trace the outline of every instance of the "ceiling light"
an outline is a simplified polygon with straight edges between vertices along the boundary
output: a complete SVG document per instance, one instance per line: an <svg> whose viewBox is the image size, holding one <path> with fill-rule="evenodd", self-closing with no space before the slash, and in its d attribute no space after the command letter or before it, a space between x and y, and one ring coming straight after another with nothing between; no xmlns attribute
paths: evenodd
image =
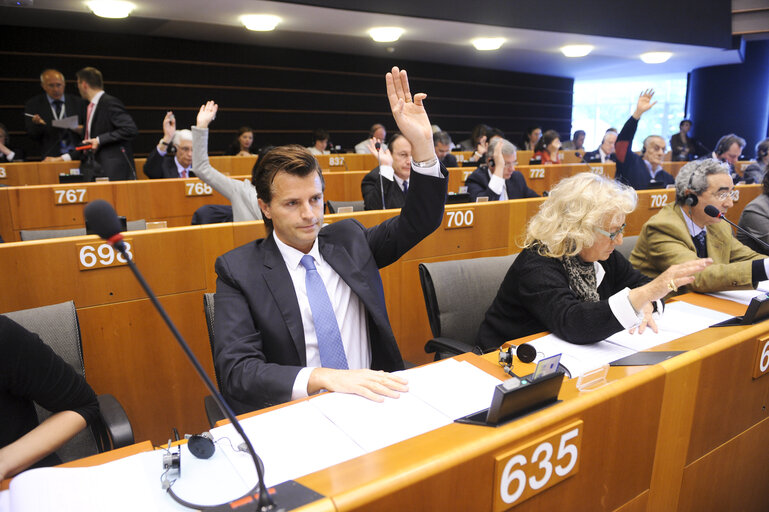
<svg viewBox="0 0 769 512"><path fill-rule="evenodd" d="M577 44L573 45L567 45L560 48L560 50L564 56L572 58L577 57L583 57L589 54L595 48L591 45L583 44Z"/></svg>
<svg viewBox="0 0 769 512"><path fill-rule="evenodd" d="M283 20L279 17L274 15L262 14L249 14L247 15L242 15L240 18L241 23L249 30L256 31L271 31L275 29L278 24Z"/></svg>
<svg viewBox="0 0 769 512"><path fill-rule="evenodd" d="M670 59L673 53L669 52L648 52L640 55L641 60L645 63L650 64L654 64L663 63Z"/></svg>
<svg viewBox="0 0 769 512"><path fill-rule="evenodd" d="M405 30L399 27L375 27L368 30L368 32L371 38L376 42L393 42L398 40L405 31Z"/></svg>
<svg viewBox="0 0 769 512"><path fill-rule="evenodd" d="M130 2L119 0L93 0L85 3L95 15L106 18L125 18L129 16L136 6Z"/></svg>
<svg viewBox="0 0 769 512"><path fill-rule="evenodd" d="M477 38L472 40L471 42L476 49L482 51L486 51L495 50L499 49L502 45L504 43L505 39L501 37L495 37L493 38Z"/></svg>

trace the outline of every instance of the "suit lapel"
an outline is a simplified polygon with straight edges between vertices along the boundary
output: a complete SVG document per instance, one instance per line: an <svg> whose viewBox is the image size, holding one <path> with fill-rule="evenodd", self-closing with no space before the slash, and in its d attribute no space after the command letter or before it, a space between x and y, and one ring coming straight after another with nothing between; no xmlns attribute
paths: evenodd
<svg viewBox="0 0 769 512"><path fill-rule="evenodd" d="M276 304L288 329L302 365L306 365L306 349L304 335L304 330L298 303L292 280L282 256L274 240L274 234L270 234L264 243L265 252L263 277L268 286Z"/></svg>

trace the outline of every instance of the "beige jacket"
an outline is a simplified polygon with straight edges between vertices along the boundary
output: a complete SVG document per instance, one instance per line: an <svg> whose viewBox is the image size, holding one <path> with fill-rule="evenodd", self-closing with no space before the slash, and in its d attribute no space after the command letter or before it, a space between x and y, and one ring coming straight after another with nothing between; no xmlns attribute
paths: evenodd
<svg viewBox="0 0 769 512"><path fill-rule="evenodd" d="M630 257L631 264L645 275L654 278L666 270L669 266L696 259L696 250L679 205L671 204L664 207L645 224ZM714 260L713 264L695 276L695 281L687 287L688 291L707 292L723 290L752 288L752 260L761 259L765 256L753 251L741 243L733 236L731 226L722 221L707 227L706 243L708 256Z"/></svg>

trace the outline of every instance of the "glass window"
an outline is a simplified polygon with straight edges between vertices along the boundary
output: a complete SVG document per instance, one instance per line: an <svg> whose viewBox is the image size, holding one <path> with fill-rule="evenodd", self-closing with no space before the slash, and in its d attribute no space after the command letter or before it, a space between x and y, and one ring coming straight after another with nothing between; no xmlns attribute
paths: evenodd
<svg viewBox="0 0 769 512"><path fill-rule="evenodd" d="M642 116L633 143L633 151L640 151L644 137L651 135L661 135L667 142L669 151L669 138L679 131L679 123L684 118L687 77L683 75L667 75L649 76L611 80L575 80L574 85L572 120L572 133L576 130L581 129L586 131L585 149L591 151L598 147L606 130L612 126L619 131L635 109L638 97L642 90L650 88L655 90L654 100L658 103Z"/></svg>

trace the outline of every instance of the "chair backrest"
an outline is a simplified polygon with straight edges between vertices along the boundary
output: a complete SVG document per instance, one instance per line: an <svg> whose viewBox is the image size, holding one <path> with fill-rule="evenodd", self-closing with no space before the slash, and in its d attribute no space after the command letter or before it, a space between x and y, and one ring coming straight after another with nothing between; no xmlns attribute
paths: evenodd
<svg viewBox="0 0 769 512"><path fill-rule="evenodd" d="M342 207L351 206L354 212L360 211L364 211L364 201L333 201L329 200L327 202L329 213L332 214L337 213L339 208Z"/></svg>
<svg viewBox="0 0 769 512"><path fill-rule="evenodd" d="M615 250L622 254L625 258L629 260L630 254L634 248L638 239L638 236L623 236L623 241L621 245L616 247Z"/></svg>
<svg viewBox="0 0 769 512"><path fill-rule="evenodd" d="M214 344L215 340L214 331L215 306L214 299L215 293L204 293L203 298L205 315L208 332L210 346L212 357L214 357ZM221 381L214 363L214 371L217 385L220 391L222 390Z"/></svg>
<svg viewBox="0 0 769 512"><path fill-rule="evenodd" d="M487 311L494 299L506 273L518 255L514 254L509 256L479 258L419 264L419 273L433 337L449 337L473 345L479 328Z"/></svg>
<svg viewBox="0 0 769 512"><path fill-rule="evenodd" d="M78 374L85 377L81 339L78 318L74 303L70 301L64 303L6 313L5 315L30 331L37 334L45 344L52 348L54 352L75 369ZM84 429L56 452L60 459L64 462L78 459L98 452L97 445L93 434L90 429ZM51 412L35 404L39 423L51 415Z"/></svg>
<svg viewBox="0 0 769 512"><path fill-rule="evenodd" d="M20 237L22 241L49 239L56 238L80 236L86 235L86 228L73 228L71 229L60 229L38 230L20 230Z"/></svg>
<svg viewBox="0 0 769 512"><path fill-rule="evenodd" d="M138 219L131 221L127 221L126 225L127 231L134 231L145 230L147 229L146 224L146 219Z"/></svg>
<svg viewBox="0 0 769 512"><path fill-rule="evenodd" d="M191 222L192 225L197 225L218 223L233 222L233 211L231 205L224 205L210 204L199 207L193 214Z"/></svg>

